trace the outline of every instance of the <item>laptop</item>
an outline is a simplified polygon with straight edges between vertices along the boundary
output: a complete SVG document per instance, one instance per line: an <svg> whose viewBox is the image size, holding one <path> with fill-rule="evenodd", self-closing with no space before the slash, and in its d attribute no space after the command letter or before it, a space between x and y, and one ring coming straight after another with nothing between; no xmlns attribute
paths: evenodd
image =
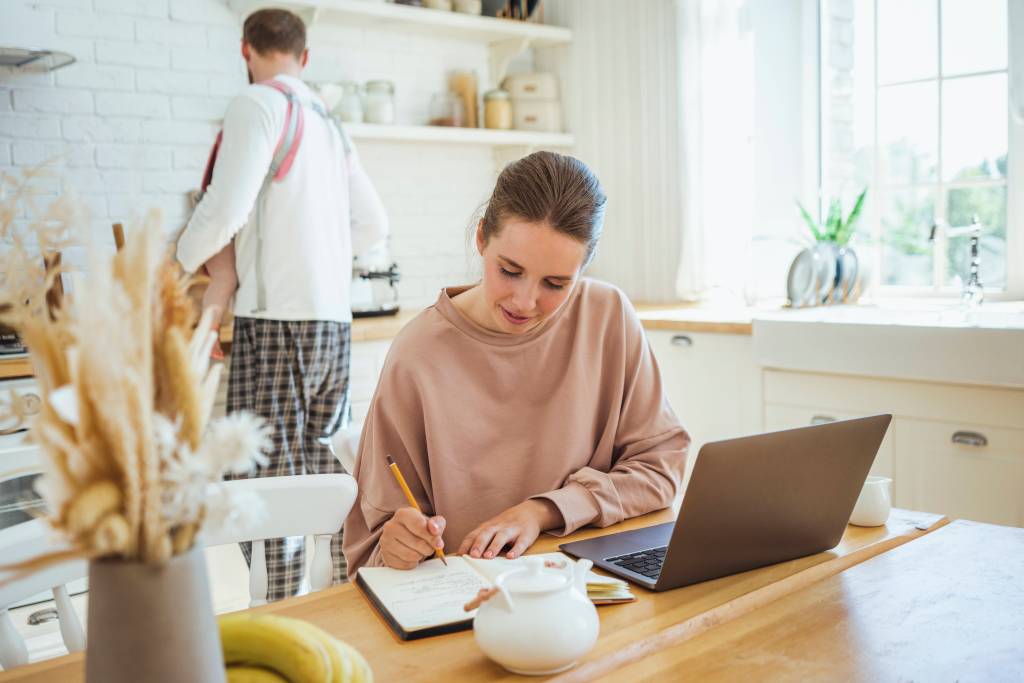
<svg viewBox="0 0 1024 683"><path fill-rule="evenodd" d="M709 443L701 448L675 522L560 545L561 550L578 558L590 559L597 567L655 591L671 589L821 552L835 547L841 539L857 499L893 416L886 414Z"/></svg>

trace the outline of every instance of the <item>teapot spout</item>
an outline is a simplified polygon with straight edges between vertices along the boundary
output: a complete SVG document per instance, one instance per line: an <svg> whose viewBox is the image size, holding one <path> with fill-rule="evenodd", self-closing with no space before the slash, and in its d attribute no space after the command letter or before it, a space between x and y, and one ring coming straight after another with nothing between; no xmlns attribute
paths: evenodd
<svg viewBox="0 0 1024 683"><path fill-rule="evenodd" d="M574 581L575 587L583 597L587 597L587 579L590 570L593 565L592 561L587 559L581 559L576 562L574 569Z"/></svg>

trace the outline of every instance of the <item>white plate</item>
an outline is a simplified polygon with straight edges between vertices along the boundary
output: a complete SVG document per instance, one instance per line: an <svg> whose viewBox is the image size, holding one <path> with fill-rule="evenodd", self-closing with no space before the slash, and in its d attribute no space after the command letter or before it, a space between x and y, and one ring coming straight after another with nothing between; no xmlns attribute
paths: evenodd
<svg viewBox="0 0 1024 683"><path fill-rule="evenodd" d="M790 266L787 282L787 293L791 307L798 307L814 305L819 289L819 279L820 267L818 263L820 257L813 249L804 249L796 257Z"/></svg>

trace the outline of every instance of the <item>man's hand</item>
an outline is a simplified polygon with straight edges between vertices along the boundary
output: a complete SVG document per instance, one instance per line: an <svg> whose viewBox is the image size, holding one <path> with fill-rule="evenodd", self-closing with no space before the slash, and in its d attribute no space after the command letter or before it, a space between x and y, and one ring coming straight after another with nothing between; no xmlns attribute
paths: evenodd
<svg viewBox="0 0 1024 683"><path fill-rule="evenodd" d="M445 518L438 516L428 518L419 511L411 507L403 507L396 511L390 520L384 524L380 542L381 556L386 566L398 569L414 569L423 558L434 554L435 549L441 549L444 545L442 536L446 523Z"/></svg>
<svg viewBox="0 0 1024 683"><path fill-rule="evenodd" d="M529 499L484 522L468 534L461 544L457 554L467 554L475 558L485 558L490 559L496 557L507 544L513 545L506 555L507 559L515 559L528 549L538 537L540 532L558 527L565 524L561 514L553 503L544 499Z"/></svg>

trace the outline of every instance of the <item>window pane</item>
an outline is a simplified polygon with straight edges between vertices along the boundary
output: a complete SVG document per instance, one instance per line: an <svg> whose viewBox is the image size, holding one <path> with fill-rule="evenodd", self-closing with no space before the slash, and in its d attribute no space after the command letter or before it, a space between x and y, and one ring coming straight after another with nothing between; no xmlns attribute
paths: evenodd
<svg viewBox="0 0 1024 683"><path fill-rule="evenodd" d="M1007 169L1008 133L1008 84L1006 74L967 77L943 81L943 125L942 146L944 177L946 181L986 178L1005 178Z"/></svg>
<svg viewBox="0 0 1024 683"><path fill-rule="evenodd" d="M932 192L923 190L884 191L881 196L882 252L882 269L881 280L883 285L914 286L930 286L932 282L932 250L928 240L928 234L934 215L934 196Z"/></svg>
<svg viewBox="0 0 1024 683"><path fill-rule="evenodd" d="M1003 69L1007 68L1007 43L1008 35L1007 0L942 0L942 69L944 76Z"/></svg>
<svg viewBox="0 0 1024 683"><path fill-rule="evenodd" d="M936 178L938 127L938 107L937 82L882 87L878 94L878 131L880 163L880 180L883 185L920 183L932 181Z"/></svg>
<svg viewBox="0 0 1024 683"><path fill-rule="evenodd" d="M881 84L938 77L938 21L936 0L883 0L878 2L878 79Z"/></svg>
<svg viewBox="0 0 1024 683"><path fill-rule="evenodd" d="M954 226L968 225L975 214L982 224L982 236L980 242L980 256L981 260L980 277L985 288L1006 288L1006 186L951 189L948 195L947 221ZM959 276L966 281L969 270L969 237L963 236L949 240L948 253L949 282L953 282Z"/></svg>

